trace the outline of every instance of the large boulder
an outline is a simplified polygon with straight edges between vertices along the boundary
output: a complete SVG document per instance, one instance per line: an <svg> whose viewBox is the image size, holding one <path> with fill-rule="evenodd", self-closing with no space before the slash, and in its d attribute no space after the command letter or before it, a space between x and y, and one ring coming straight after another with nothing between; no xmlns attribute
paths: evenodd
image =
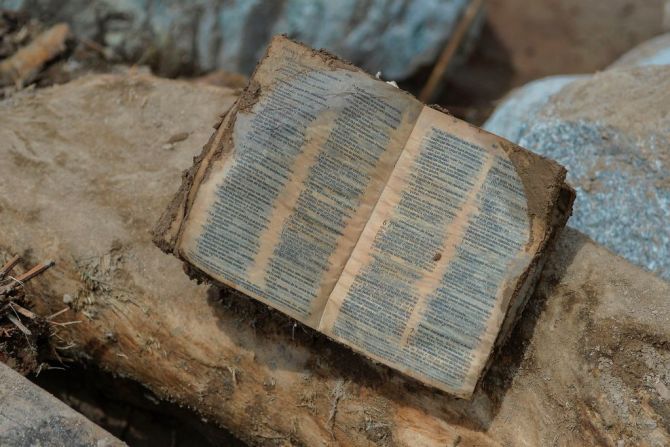
<svg viewBox="0 0 670 447"><path fill-rule="evenodd" d="M670 65L670 37L663 36L630 52L609 70L590 76L578 75L547 78L533 82L511 93L499 106L484 127L521 145L558 161L568 168L568 181L576 187L577 195L571 224L607 247L631 261L670 279L670 134L670 117L667 112L670 101Z"/></svg>
<svg viewBox="0 0 670 447"><path fill-rule="evenodd" d="M485 129L518 143L528 125L540 110L565 86L574 81L587 79L592 74L571 74L550 76L532 81L508 93L496 108L484 125ZM653 65L670 65L670 34L664 34L641 44L630 50L611 64L608 68L616 68Z"/></svg>

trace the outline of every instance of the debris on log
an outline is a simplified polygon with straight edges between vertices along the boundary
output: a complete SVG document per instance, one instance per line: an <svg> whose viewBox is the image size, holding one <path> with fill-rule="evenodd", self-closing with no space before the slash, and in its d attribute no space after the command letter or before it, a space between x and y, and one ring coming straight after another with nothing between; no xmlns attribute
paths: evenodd
<svg viewBox="0 0 670 447"><path fill-rule="evenodd" d="M30 310L35 305L26 291L26 283L54 265L53 261L39 263L32 268L20 274L12 273L21 259L17 254L9 258L0 268L0 361L8 365L24 375L33 372L38 372L45 367L50 367L40 362L40 352L44 355L50 349L49 338L57 334L57 327L64 324L52 320L64 312L58 313L45 318Z"/></svg>

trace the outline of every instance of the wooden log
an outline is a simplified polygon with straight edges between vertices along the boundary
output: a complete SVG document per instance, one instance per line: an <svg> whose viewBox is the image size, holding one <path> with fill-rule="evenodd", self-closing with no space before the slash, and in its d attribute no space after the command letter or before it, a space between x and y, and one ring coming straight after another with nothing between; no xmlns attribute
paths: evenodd
<svg viewBox="0 0 670 447"><path fill-rule="evenodd" d="M125 444L57 399L2 363L0 363L0 446L29 446L46 445L114 447L125 446Z"/></svg>
<svg viewBox="0 0 670 447"><path fill-rule="evenodd" d="M70 30L68 25L64 23L59 23L38 35L35 39L26 46L17 51L14 55L0 62L0 85L16 84L20 86L31 79L46 63L53 59L65 50L66 46L66 41L70 35Z"/></svg>
<svg viewBox="0 0 670 447"><path fill-rule="evenodd" d="M229 90L146 77L103 76L86 78L0 103L0 179L7 179L0 201L0 246L8 256L13 247L31 247L35 259L54 258L57 265L27 285L43 316L61 309L65 300L74 310L61 318L84 321L65 328L76 347L68 350L113 372L136 379L162 397L189 406L254 445L334 445L463 446L610 445L669 444L670 285L624 261L573 230L566 230L519 325L499 354L472 401L451 398L371 362L245 297L189 282L178 261L161 253L150 241L149 230L177 188L180 174L207 139L216 115L225 111L234 98ZM163 142L184 131L190 136L166 148Z"/></svg>

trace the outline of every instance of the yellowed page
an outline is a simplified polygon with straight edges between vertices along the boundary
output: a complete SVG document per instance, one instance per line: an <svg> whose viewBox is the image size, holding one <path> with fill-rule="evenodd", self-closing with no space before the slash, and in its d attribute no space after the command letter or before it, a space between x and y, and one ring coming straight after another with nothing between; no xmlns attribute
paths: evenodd
<svg viewBox="0 0 670 447"><path fill-rule="evenodd" d="M374 359L394 367L424 382L455 394L468 397L473 390L493 346L512 294L540 244L531 241L531 224L523 182L503 146L508 142L426 106L422 112L390 179L324 310L320 330Z"/></svg>
<svg viewBox="0 0 670 447"><path fill-rule="evenodd" d="M209 163L205 177L198 189L178 242L180 256L222 283L233 287L315 328L325 304L404 146L422 107L414 98L346 64L283 38L275 38L253 77L249 89L236 106L236 113L227 120L231 138L222 137L225 156Z"/></svg>

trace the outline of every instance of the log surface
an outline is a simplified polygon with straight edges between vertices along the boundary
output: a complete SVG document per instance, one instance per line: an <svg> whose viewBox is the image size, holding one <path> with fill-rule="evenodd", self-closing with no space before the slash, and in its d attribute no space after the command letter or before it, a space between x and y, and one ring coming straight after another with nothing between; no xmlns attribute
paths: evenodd
<svg viewBox="0 0 670 447"><path fill-rule="evenodd" d="M232 91L142 76L101 76L84 78L62 86L14 96L0 106L0 258L23 246L32 249L23 259L54 259L57 265L27 286L44 315L60 310L67 301L73 310L62 319L84 321L69 327L69 337L77 346L70 351L111 371L134 378L165 398L190 406L254 445L534 446L539 445L667 445L670 441L670 285L603 249L575 230L565 230L521 321L471 401L455 399L366 360L343 347L242 296L189 281L178 261L153 247L149 231L178 187L180 171L188 167L212 132L211 126L235 99ZM170 143L172 135L188 133L187 139Z"/></svg>

